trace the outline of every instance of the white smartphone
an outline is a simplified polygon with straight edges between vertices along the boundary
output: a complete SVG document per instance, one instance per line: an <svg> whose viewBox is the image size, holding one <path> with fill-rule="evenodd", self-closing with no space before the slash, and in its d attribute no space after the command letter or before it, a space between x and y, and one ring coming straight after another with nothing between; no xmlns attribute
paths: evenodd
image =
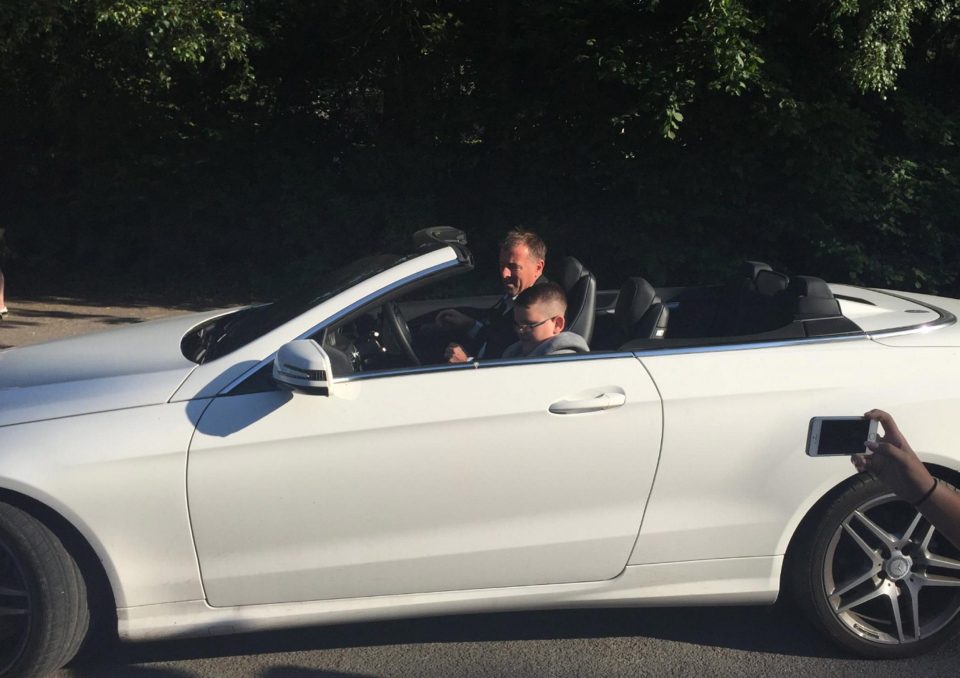
<svg viewBox="0 0 960 678"><path fill-rule="evenodd" d="M858 416L846 416L844 417L815 417L810 420L806 452L810 456L829 456L840 455L845 456L870 451L864 446L865 441L876 441L878 431L878 421Z"/></svg>

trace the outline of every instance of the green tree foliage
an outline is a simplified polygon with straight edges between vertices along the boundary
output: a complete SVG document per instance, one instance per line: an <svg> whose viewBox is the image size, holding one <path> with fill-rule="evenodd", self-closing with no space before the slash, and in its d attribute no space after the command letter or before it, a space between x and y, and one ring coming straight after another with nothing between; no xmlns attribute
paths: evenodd
<svg viewBox="0 0 960 678"><path fill-rule="evenodd" d="M114 0L97 4L93 29L101 46L98 67L107 72L114 88L149 102L163 103L171 89L197 83L201 86L213 84L220 103L246 99L254 83L253 70L249 60L249 50L258 46L244 26L246 3L233 0L167 0L163 2Z"/></svg>
<svg viewBox="0 0 960 678"><path fill-rule="evenodd" d="M393 0L285 0L8 0L0 6L0 95L6 103L0 136L7 160L0 169L0 219L10 279L37 286L54 258L63 274L88 285L123 280L146 289L219 287L237 294L268 294L296 279L295 266L307 260L319 268L372 247L397 246L414 227L452 222L466 228L485 257L504 228L521 223L544 232L557 254L576 253L614 287L623 276L641 274L660 284L719 280L745 258L764 258L785 270L862 283L958 293L960 189L958 70L960 63L959 0L551 0Z"/></svg>

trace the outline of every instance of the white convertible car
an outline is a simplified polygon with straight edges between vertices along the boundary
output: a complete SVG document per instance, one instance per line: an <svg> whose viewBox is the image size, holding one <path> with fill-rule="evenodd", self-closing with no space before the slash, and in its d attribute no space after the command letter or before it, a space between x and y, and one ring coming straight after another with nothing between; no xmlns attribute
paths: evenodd
<svg viewBox="0 0 960 678"><path fill-rule="evenodd" d="M752 261L736 280L709 287L656 289L633 278L618 292L597 292L592 274L567 260L559 278L571 295L570 323L590 338L591 354L430 365L418 347L417 319L458 301L442 297L451 276L473 268L462 232L441 227L418 232L411 255L371 257L332 274L297 300L178 317L0 353L0 675L45 673L69 661L97 625L115 625L122 639L143 640L424 615L544 608L772 603L789 590L824 632L854 653L896 658L924 651L953 632L960 607L960 555L914 508L890 495L870 476L856 476L847 457L813 458L804 454L808 425L814 416L856 415L876 406L892 412L934 474L957 485L960 445L949 422L960 415L960 301L828 284L814 277L788 277Z"/></svg>

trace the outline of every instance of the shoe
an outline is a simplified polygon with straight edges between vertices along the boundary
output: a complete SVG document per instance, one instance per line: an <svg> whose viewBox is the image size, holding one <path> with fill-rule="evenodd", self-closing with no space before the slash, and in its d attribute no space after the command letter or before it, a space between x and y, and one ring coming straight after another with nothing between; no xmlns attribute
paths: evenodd
<svg viewBox="0 0 960 678"><path fill-rule="evenodd" d="M5 316L9 313L8 309L5 305L0 311L0 320L3 320Z"/></svg>

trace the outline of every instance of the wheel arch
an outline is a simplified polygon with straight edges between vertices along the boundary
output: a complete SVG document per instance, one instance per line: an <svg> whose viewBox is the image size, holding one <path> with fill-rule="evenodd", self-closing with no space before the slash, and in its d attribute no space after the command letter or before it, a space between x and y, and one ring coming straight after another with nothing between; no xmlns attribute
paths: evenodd
<svg viewBox="0 0 960 678"><path fill-rule="evenodd" d="M94 633L117 633L117 612L116 597L107 570L93 545L73 523L52 507L34 498L19 492L5 488L0 488L0 501L19 508L44 525L59 538L63 545L76 561L83 577L90 603L91 625Z"/></svg>

